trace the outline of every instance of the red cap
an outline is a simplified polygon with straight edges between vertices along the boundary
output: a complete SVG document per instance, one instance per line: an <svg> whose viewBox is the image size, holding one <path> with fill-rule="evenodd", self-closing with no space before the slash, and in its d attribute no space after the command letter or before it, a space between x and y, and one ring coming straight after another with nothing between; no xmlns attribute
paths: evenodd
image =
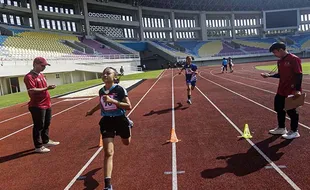
<svg viewBox="0 0 310 190"><path fill-rule="evenodd" d="M45 66L47 65L50 66L50 64L48 64L45 58L41 57L36 57L33 62L35 64L39 64Z"/></svg>

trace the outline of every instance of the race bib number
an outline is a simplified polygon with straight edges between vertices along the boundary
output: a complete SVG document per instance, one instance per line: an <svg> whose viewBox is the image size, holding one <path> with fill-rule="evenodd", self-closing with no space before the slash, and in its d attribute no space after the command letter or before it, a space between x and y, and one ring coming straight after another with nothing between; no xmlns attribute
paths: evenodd
<svg viewBox="0 0 310 190"><path fill-rule="evenodd" d="M108 111L117 110L118 109L116 105L112 103L105 102L103 98L103 97L102 95L101 102L102 106L104 110ZM110 98L115 99L113 98L114 96L113 95L109 95Z"/></svg>
<svg viewBox="0 0 310 190"><path fill-rule="evenodd" d="M186 70L186 74L192 74L192 72L191 68L186 68L185 72Z"/></svg>

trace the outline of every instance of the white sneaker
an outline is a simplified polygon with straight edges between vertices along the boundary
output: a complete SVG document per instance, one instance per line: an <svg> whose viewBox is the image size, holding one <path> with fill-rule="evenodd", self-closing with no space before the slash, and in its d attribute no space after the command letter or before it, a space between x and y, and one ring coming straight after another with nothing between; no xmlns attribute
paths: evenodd
<svg viewBox="0 0 310 190"><path fill-rule="evenodd" d="M270 134L277 135L282 135L287 133L287 132L286 128L281 128L277 127L277 128L270 130L269 131Z"/></svg>
<svg viewBox="0 0 310 190"><path fill-rule="evenodd" d="M192 103L190 99L189 100L188 98L187 103L191 105Z"/></svg>
<svg viewBox="0 0 310 190"><path fill-rule="evenodd" d="M107 187L102 190L113 190L112 185L109 186L111 187Z"/></svg>
<svg viewBox="0 0 310 190"><path fill-rule="evenodd" d="M56 142L51 140L49 140L49 142L45 144L43 144L43 146L48 147L55 146L60 144L60 142Z"/></svg>
<svg viewBox="0 0 310 190"><path fill-rule="evenodd" d="M295 132L290 130L288 133L282 135L283 138L288 139L292 139L300 137L300 135L298 131Z"/></svg>
<svg viewBox="0 0 310 190"><path fill-rule="evenodd" d="M47 148L43 146L40 148L35 148L35 152L40 153L46 153L50 152L50 149Z"/></svg>
<svg viewBox="0 0 310 190"><path fill-rule="evenodd" d="M127 117L129 123L129 127L132 128L134 126L134 122Z"/></svg>

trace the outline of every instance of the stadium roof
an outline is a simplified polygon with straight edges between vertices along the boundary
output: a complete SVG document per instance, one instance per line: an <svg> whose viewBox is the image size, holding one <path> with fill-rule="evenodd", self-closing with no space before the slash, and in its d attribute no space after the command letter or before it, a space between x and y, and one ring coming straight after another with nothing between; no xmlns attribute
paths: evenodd
<svg viewBox="0 0 310 190"><path fill-rule="evenodd" d="M170 9L192 10L209 11L256 11L267 10L286 9L308 7L310 7L310 0L109 0L115 2L132 4L150 7Z"/></svg>

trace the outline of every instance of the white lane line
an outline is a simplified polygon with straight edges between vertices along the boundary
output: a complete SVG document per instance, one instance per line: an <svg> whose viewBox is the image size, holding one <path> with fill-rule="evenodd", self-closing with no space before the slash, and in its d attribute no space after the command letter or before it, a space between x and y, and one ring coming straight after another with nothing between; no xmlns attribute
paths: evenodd
<svg viewBox="0 0 310 190"><path fill-rule="evenodd" d="M233 82L239 84L253 88L259 90L273 94L277 94L271 91L267 90L257 87L250 85L240 82L235 81L230 79L225 78L214 75L212 71L214 70L211 70L210 73L211 75L219 78ZM310 102L306 102L306 101L303 103L308 104L310 105Z"/></svg>
<svg viewBox="0 0 310 190"><path fill-rule="evenodd" d="M276 113L275 111L255 101L240 94L232 90L221 85L206 78L202 76L201 77L201 73L200 71L199 76L205 80L206 80L226 90L243 98L253 103L270 111L274 113ZM298 124L301 126L310 130L310 127L306 125L299 122ZM286 119L290 120L289 116L288 118L287 116Z"/></svg>
<svg viewBox="0 0 310 190"><path fill-rule="evenodd" d="M65 99L62 101L75 101L88 100L92 98L73 98L71 99Z"/></svg>
<svg viewBox="0 0 310 190"><path fill-rule="evenodd" d="M5 139L24 130L29 128L33 126L33 124L32 124L30 125L29 125L21 129L10 134L0 138L0 141ZM87 101L84 101L80 103L68 108L53 115L51 116L54 117L58 115L74 108L82 104L87 102L88 101L90 100L85 100Z"/></svg>
<svg viewBox="0 0 310 190"><path fill-rule="evenodd" d="M242 69L242 70L253 73L259 74L260 71L263 72L264 72L264 70L263 70L258 70L255 68L253 69L257 70L258 71L257 72L245 69L244 68L243 66ZM303 80L310 80L309 78L303 77ZM301 83L306 84L310 84L310 83L302 81L304 82ZM265 72L266 72L267 71L265 71Z"/></svg>
<svg viewBox="0 0 310 190"><path fill-rule="evenodd" d="M177 172L177 167L176 144L174 141L172 144L172 188L173 190L177 190L178 189ZM173 76L173 69L172 70L172 83L171 87L172 93L172 129L175 130L175 120L174 97L174 77L177 75Z"/></svg>
<svg viewBox="0 0 310 190"><path fill-rule="evenodd" d="M69 190L76 181L78 178L86 169L92 162L102 150L103 148L104 147L100 147L91 158L87 162L81 169L73 178L65 188L64 190ZM127 116L129 117L131 114L136 108L140 103L152 89L162 77L164 74L166 70L164 70L158 78L150 88L139 101L128 114Z"/></svg>
<svg viewBox="0 0 310 190"><path fill-rule="evenodd" d="M0 121L0 124L4 123L11 120L21 117L25 115L30 114L30 112L27 112L22 114L6 119L7 120ZM59 101L55 103L52 104L52 106L62 102L64 100L60 100L62 101Z"/></svg>
<svg viewBox="0 0 310 190"><path fill-rule="evenodd" d="M250 139L246 139L249 144L267 161L290 185L296 190L299 190L300 188L284 173L276 164L255 145ZM211 103L213 107L217 109L217 110L241 135L244 133L229 119L229 117L224 114L210 99L197 87L197 90Z"/></svg>
<svg viewBox="0 0 310 190"><path fill-rule="evenodd" d="M278 83L274 83L266 81L256 79L247 77L245 77L238 75L231 75L229 76L243 78L249 80L257 81L257 82L269 84L273 85L278 86ZM309 90L302 88L302 90L306 92L310 92L310 90ZM243 72L234 71L234 73L240 73L240 74Z"/></svg>

